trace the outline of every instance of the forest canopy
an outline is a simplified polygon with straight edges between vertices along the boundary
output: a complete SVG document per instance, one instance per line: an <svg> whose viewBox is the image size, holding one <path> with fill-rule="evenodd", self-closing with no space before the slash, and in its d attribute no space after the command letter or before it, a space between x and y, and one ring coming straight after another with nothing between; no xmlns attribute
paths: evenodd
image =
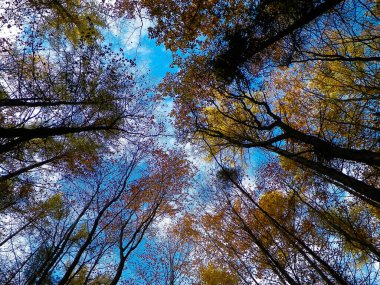
<svg viewBox="0 0 380 285"><path fill-rule="evenodd" d="M206 0L103 0L11 0L0 3L0 284L63 284L220 285L261 284L380 284L380 3L376 0ZM141 57L145 63L156 61L149 72L141 63ZM158 72L167 74L158 80L152 75ZM162 58L164 48L172 57Z"/></svg>

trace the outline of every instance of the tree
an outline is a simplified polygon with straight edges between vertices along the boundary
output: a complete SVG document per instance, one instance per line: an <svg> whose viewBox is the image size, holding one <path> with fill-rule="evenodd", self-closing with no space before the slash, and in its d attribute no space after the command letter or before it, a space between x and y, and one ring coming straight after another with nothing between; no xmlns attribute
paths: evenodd
<svg viewBox="0 0 380 285"><path fill-rule="evenodd" d="M179 134L185 139L205 141L205 149L211 148L215 151L226 148L239 149L259 148L283 157L302 168L308 169L376 207L379 207L378 182L379 152L377 115L375 110L378 110L376 69L378 58L377 36L372 34L371 29L378 29L376 12L377 6L373 3L349 3L330 18L323 17L319 20L326 24L326 29L317 31L305 40L302 54L293 58L294 63L288 67L279 66L275 61L264 56L266 64L253 63L234 77L234 81L222 79L210 66L210 55L206 52L196 52L182 61L179 73L168 75L162 85L162 93L175 99L176 105L172 115L177 119ZM357 29L343 28L347 16L352 16ZM318 20L309 29L314 32L318 26ZM232 61L237 68L240 61Z"/></svg>
<svg viewBox="0 0 380 285"><path fill-rule="evenodd" d="M286 4L280 1L210 1L202 2L190 0L176 1L165 0L159 1L140 1L132 2L119 0L117 7L120 13L130 14L144 7L156 25L150 29L150 36L157 39L158 43L163 44L172 51L178 50L189 55L198 54L197 50L208 57L209 66L224 79L231 82L235 77L239 76L241 70L247 62L257 64L272 60L285 64L293 59L305 45L303 39L309 27L315 25L318 20L328 17L332 10L344 2L339 0L317 1L288 1ZM180 55L177 60L182 63Z"/></svg>
<svg viewBox="0 0 380 285"><path fill-rule="evenodd" d="M294 176L284 173L278 165L274 169L271 164L261 174L257 190L241 185L241 180L229 179L233 183L226 184L222 180L223 187L215 187L213 199L207 202L209 211L193 215L191 226L196 247L205 260L235 273L240 284L343 284L376 283L378 270L375 265L377 261L376 246L372 248L373 252L363 245L377 245L377 237L371 236L372 241L369 241L368 232L376 233L379 222L377 218L370 218L368 209L354 210L357 200L351 204L330 194L331 190L311 180L315 186L306 185L306 181L294 180ZM319 201L313 194L315 190L330 192L324 201ZM354 237L347 234L352 231L358 234Z"/></svg>
<svg viewBox="0 0 380 285"><path fill-rule="evenodd" d="M63 4L59 1L27 1L18 6L6 6L2 15L4 21L10 24L5 29L19 28L19 34L14 38L9 38L0 43L1 48L0 89L0 155L2 162L0 173L1 195L4 209L30 194L35 184L41 182L42 173L52 171L70 175L86 174L92 171L102 155L110 154L110 150L117 145L117 141L123 137L131 137L138 133L144 133L142 123L137 130L136 121L150 123L151 116L143 106L144 96L133 74L134 62L124 57L123 52L113 52L110 47L102 45L99 29L104 23L95 4L84 1L67 1Z"/></svg>
<svg viewBox="0 0 380 285"><path fill-rule="evenodd" d="M103 45L99 27L105 27L105 19L97 4L87 1L25 1L16 6L13 2L3 10L2 20L10 25L1 27L10 30L14 24L19 30L19 34L0 43L1 50L0 115L1 198L0 217L2 221L0 238L1 256L1 283L35 284L118 283L129 256L139 245L153 221L160 215L171 211L171 205L186 185L191 167L178 153L152 149L145 145L154 143L147 138L157 130L148 110L150 103L143 87L138 85L134 72L135 63L125 57L122 51L114 52L111 47ZM111 269L103 270L110 258L115 258Z"/></svg>
<svg viewBox="0 0 380 285"><path fill-rule="evenodd" d="M83 284L96 284L103 278L109 284L117 284L122 277L121 275L128 259L144 238L147 230L156 218L171 211L171 206L187 184L192 171L189 163L180 157L178 152L165 153L159 150L150 151L145 144L138 146L128 146L128 152L116 162L105 158L90 176L63 181L60 194L56 194L31 208L43 208L43 216L39 216L37 220L27 225L19 224L19 229L9 234L2 246L3 253L2 258L6 255L13 255L14 259L3 260L2 282L6 283L20 281L27 284L45 284L49 280L53 280L57 284L74 284L83 280ZM20 244L18 250L10 246L21 242L27 236L28 245ZM10 220L8 227L13 223L18 224ZM35 209L34 214L39 213Z"/></svg>
<svg viewBox="0 0 380 285"><path fill-rule="evenodd" d="M133 273L127 284L152 285L174 285L188 283L195 279L192 272L188 271L193 267L190 264L192 260L192 245L182 236L186 234L183 226L180 222L173 220L177 217L173 214L169 216L164 216L164 220L157 219L156 224L152 226L147 234L148 237L143 247L140 248L141 252L136 255L137 260L133 266ZM163 222L167 219L171 222L167 225Z"/></svg>

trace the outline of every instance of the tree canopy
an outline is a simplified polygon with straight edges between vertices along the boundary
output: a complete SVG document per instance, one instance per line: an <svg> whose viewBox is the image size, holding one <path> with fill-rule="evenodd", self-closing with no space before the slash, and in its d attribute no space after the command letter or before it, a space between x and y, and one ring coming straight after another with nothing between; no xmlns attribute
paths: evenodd
<svg viewBox="0 0 380 285"><path fill-rule="evenodd" d="M0 5L0 284L147 284L165 285L316 284L378 284L380 256L380 5L377 0L253 0L249 1L233 0L125 0L107 1L79 0L8 0ZM172 67L158 85L138 62L138 48L144 40L146 22L152 49L143 53L147 63L163 48L173 54ZM136 50L115 39L116 24L122 26L139 37ZM170 115L161 116L169 108Z"/></svg>

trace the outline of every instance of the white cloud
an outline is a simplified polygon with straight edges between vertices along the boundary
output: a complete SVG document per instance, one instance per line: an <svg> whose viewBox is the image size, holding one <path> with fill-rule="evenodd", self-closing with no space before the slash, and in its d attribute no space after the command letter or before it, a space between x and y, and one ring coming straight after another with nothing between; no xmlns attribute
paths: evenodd
<svg viewBox="0 0 380 285"><path fill-rule="evenodd" d="M172 217L168 216L164 216L164 217L159 218L156 222L154 226L155 232L156 233L155 236L160 239L161 239L167 236L167 234L170 229L175 223L175 222Z"/></svg>
<svg viewBox="0 0 380 285"><path fill-rule="evenodd" d="M147 38L148 34L148 28L152 26L152 22L146 17L145 13L144 13L132 19L122 19L114 21L108 23L108 31L115 37L120 40L123 48L128 51L133 51L138 49L138 52L145 54L150 52L149 48L145 46L142 47L141 43L143 38Z"/></svg>

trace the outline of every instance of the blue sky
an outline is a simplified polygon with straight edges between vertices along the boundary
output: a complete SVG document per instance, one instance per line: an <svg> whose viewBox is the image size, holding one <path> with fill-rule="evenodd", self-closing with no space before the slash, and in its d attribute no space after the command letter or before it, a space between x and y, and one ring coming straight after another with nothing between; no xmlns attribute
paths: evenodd
<svg viewBox="0 0 380 285"><path fill-rule="evenodd" d="M163 78L166 73L171 70L170 65L172 61L172 57L171 52L165 50L164 45L157 46L155 40L150 39L148 36L148 28L153 24L145 19L137 19L135 20L121 20L110 22L110 28L107 28L103 33L106 42L111 43L115 51L122 48L126 57L135 59L139 70L146 73L150 82L151 83L156 84Z"/></svg>

